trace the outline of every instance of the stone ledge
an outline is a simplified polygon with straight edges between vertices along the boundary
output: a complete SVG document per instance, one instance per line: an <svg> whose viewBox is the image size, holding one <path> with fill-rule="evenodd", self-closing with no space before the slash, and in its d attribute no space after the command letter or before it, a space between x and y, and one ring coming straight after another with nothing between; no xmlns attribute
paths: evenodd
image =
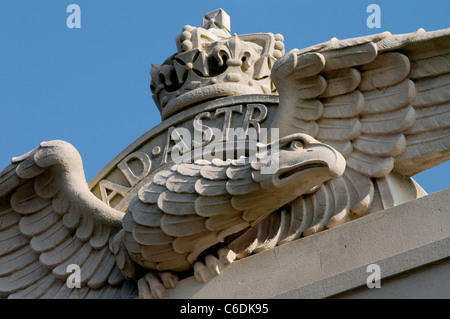
<svg viewBox="0 0 450 319"><path fill-rule="evenodd" d="M367 265L375 263L381 267L381 280L446 258L450 256L450 208L448 204L450 196L450 188L398 206L393 208L380 211L343 225L275 248L237 261L223 270L222 274L212 278L206 283L198 283L192 276L180 281L176 289L166 291L164 298L327 298L366 285L367 273Z"/></svg>

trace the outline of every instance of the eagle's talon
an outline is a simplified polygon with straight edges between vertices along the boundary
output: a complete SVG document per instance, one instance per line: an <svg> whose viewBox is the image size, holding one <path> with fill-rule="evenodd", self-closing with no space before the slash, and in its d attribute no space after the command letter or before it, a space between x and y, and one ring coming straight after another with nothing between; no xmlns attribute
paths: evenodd
<svg viewBox="0 0 450 319"><path fill-rule="evenodd" d="M219 259L212 255L209 255L205 257L205 262L206 266L210 272L211 274L218 275L220 274L224 266L222 262Z"/></svg>
<svg viewBox="0 0 450 319"><path fill-rule="evenodd" d="M138 280L139 298L142 299L162 299L166 288L175 288L178 281L178 277L172 273L166 272L157 274L150 272L143 277Z"/></svg>
<svg viewBox="0 0 450 319"><path fill-rule="evenodd" d="M197 281L202 282L206 282L208 279L210 274L208 269L202 262L198 261L194 264L193 268L194 270L194 276Z"/></svg>
<svg viewBox="0 0 450 319"><path fill-rule="evenodd" d="M178 282L179 278L178 276L170 272L163 272L159 274L159 275L163 283L165 288L169 289L172 288L172 289L175 288Z"/></svg>
<svg viewBox="0 0 450 319"><path fill-rule="evenodd" d="M140 278L137 283L139 294L139 299L153 299L150 287L146 279L143 277L144 278Z"/></svg>

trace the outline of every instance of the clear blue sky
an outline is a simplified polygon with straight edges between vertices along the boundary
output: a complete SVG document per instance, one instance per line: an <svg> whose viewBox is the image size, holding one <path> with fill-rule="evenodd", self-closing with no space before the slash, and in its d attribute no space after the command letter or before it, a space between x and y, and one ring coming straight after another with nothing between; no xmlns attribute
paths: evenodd
<svg viewBox="0 0 450 319"><path fill-rule="evenodd" d="M149 87L151 63L161 63L176 50L174 38L186 24L201 26L203 14L222 7L231 17L231 32L240 34L260 32L282 33L285 38L286 51L323 42L335 37L342 39L389 31L393 33L409 33L423 27L427 31L450 28L450 1L443 0L409 1L353 1L349 0L323 1L252 1L248 0L222 1L164 1L48 0L34 1L0 0L0 169L8 165L11 158L34 148L43 140L61 139L73 143L83 158L87 181L91 179L110 161L137 138L160 122L160 115L152 99ZM414 178L430 193L449 187L450 166L449 162L420 174ZM67 6L73 2L81 7L81 29L70 29L66 26ZM381 6L381 29L369 29L366 24L367 15L366 8L371 3Z"/></svg>

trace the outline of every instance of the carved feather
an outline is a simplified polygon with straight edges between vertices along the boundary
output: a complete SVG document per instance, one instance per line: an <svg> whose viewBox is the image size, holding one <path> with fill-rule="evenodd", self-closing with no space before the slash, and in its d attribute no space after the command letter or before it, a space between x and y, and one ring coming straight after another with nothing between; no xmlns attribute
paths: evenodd
<svg viewBox="0 0 450 319"><path fill-rule="evenodd" d="M241 217L243 212L239 211L231 211L224 214L215 214L211 217L206 220L205 225L208 230L213 231L217 231L225 229L233 226L239 224L245 223L245 222Z"/></svg>
<svg viewBox="0 0 450 319"><path fill-rule="evenodd" d="M306 228L305 224L307 223L305 216L306 206L303 196L301 196L289 204L289 210L287 213L290 220L286 222L289 226L286 231L284 235L280 239L279 245L292 241L300 237Z"/></svg>
<svg viewBox="0 0 450 319"><path fill-rule="evenodd" d="M11 198L11 207L17 212L24 215L33 213L38 211L51 204L51 200L40 197L37 195L34 189L34 184L30 182L22 186L16 190Z"/></svg>
<svg viewBox="0 0 450 319"><path fill-rule="evenodd" d="M29 239L24 236L20 232L17 227L10 227L4 230L1 230L0 235L0 256L4 256L21 248L29 244Z"/></svg>
<svg viewBox="0 0 450 319"><path fill-rule="evenodd" d="M326 90L319 96L324 98L336 96L345 94L353 92L357 88L361 81L361 76L359 71L353 68L347 68L343 69L335 70L324 73L324 75L327 79L326 84Z"/></svg>
<svg viewBox="0 0 450 319"><path fill-rule="evenodd" d="M356 90L354 92L343 95L337 96L330 98L324 99L324 105L323 118L349 118L357 116L365 107L365 99L363 94L360 91Z"/></svg>
<svg viewBox="0 0 450 319"><path fill-rule="evenodd" d="M364 153L369 155L385 157L389 156L394 157L400 154L405 150L406 146L406 142L405 138L403 134L398 134L394 135L362 135L357 138L353 144L354 148Z"/></svg>
<svg viewBox="0 0 450 319"><path fill-rule="evenodd" d="M166 244L164 245L144 246L142 249L142 255L146 260L154 262L161 262L167 259L173 258L179 255L173 250L173 248L171 244Z"/></svg>
<svg viewBox="0 0 450 319"><path fill-rule="evenodd" d="M250 166L246 165L247 166L229 166L226 171L226 176L230 179L234 180L243 179L251 179L252 169Z"/></svg>
<svg viewBox="0 0 450 319"><path fill-rule="evenodd" d="M166 183L168 178L174 174L174 172L167 170L162 170L155 174L152 180L153 183L155 184L164 186Z"/></svg>
<svg viewBox="0 0 450 319"><path fill-rule="evenodd" d="M347 186L345 180L341 177L328 181L325 185L329 187L331 196L334 200L334 207L331 207L331 215L324 220L326 228L330 228L338 226L346 222L350 221L350 203L348 195L348 191Z"/></svg>
<svg viewBox="0 0 450 319"><path fill-rule="evenodd" d="M323 184L315 193L311 198L313 205L313 219L310 227L303 232L303 236L308 236L317 233L325 228L324 218L331 213L330 201L331 199L328 190Z"/></svg>
<svg viewBox="0 0 450 319"><path fill-rule="evenodd" d="M52 272L55 276L55 277L63 280L67 280L66 279L68 275L67 271L67 267L71 264L76 264L82 266L87 259L89 257L93 250L92 246L87 242L82 245L82 247L69 259L64 261L54 268L53 268Z"/></svg>
<svg viewBox="0 0 450 319"><path fill-rule="evenodd" d="M436 106L432 106L416 109L416 119L412 127L405 131L405 134L410 135L428 132L439 129L444 129L450 127L450 102L442 105Z"/></svg>
<svg viewBox="0 0 450 319"><path fill-rule="evenodd" d="M45 169L37 165L36 164L33 156L29 156L23 161L19 163L16 169L16 174L21 178L25 179L29 179L34 177L44 172Z"/></svg>
<svg viewBox="0 0 450 319"><path fill-rule="evenodd" d="M450 101L450 72L439 76L430 78L426 78L415 81L417 93L416 98L412 101L412 105L417 108L433 105L440 104Z"/></svg>
<svg viewBox="0 0 450 319"><path fill-rule="evenodd" d="M305 121L295 117L288 122L290 128L297 132L304 133L309 135L316 138L319 132L319 128L318 124L314 121Z"/></svg>
<svg viewBox="0 0 450 319"><path fill-rule="evenodd" d="M50 268L54 267L63 262L73 255L81 248L82 244L80 240L75 237L69 237L60 245L57 248L41 254L39 258L43 265Z"/></svg>
<svg viewBox="0 0 450 319"><path fill-rule="evenodd" d="M365 107L361 114L365 114L363 115L389 112L397 110L411 103L416 95L416 90L415 85L411 80L406 80L396 85L383 89L379 89L371 91L364 92L365 103Z"/></svg>
<svg viewBox="0 0 450 319"><path fill-rule="evenodd" d="M438 56L416 60L411 61L411 69L409 77L414 80L428 77L432 77L446 73L450 73L450 52L449 54L445 54Z"/></svg>
<svg viewBox="0 0 450 319"><path fill-rule="evenodd" d="M0 276L9 275L15 271L18 263L22 266L27 266L32 263L38 259L38 254L34 251L29 246L25 246L13 252L0 259Z"/></svg>
<svg viewBox="0 0 450 319"><path fill-rule="evenodd" d="M340 69L351 67L368 63L372 61L376 58L377 54L377 46L370 42L362 44L353 45L337 50L333 50L322 52L322 53L326 60L325 65L323 71L326 71Z"/></svg>
<svg viewBox="0 0 450 319"><path fill-rule="evenodd" d="M353 150L353 146L351 141L323 141L325 142L332 147L338 151L346 158L351 154Z"/></svg>
<svg viewBox="0 0 450 319"><path fill-rule="evenodd" d="M57 194L53 199L51 202L51 204L53 208L54 211L59 214L63 214L68 211L70 206L70 202L68 198L67 197L60 194Z"/></svg>
<svg viewBox="0 0 450 319"><path fill-rule="evenodd" d="M57 180L52 172L48 170L47 170L38 176L37 176L34 182L34 187L36 192L40 197L47 198L51 198L55 196L58 192L59 190L59 186Z"/></svg>
<svg viewBox="0 0 450 319"><path fill-rule="evenodd" d="M71 232L61 223L57 223L52 226L46 230L42 233L36 236L31 239L30 244L33 249L38 252L42 252L50 250L55 248L71 235Z"/></svg>
<svg viewBox="0 0 450 319"><path fill-rule="evenodd" d="M200 174L200 170L202 167L201 165L195 164L191 164L185 163L187 164L179 165L177 167L177 172L185 176L199 176Z"/></svg>
<svg viewBox="0 0 450 319"><path fill-rule="evenodd" d="M76 228L80 223L81 219L81 214L79 210L80 209L76 209L72 208L70 211L63 215L62 221L65 227L66 227L71 230Z"/></svg>
<svg viewBox="0 0 450 319"><path fill-rule="evenodd" d="M436 165L434 163L440 163L445 161L449 155L450 143L450 129L443 129L441 130L436 130L419 134L409 135L406 136L406 149L396 160L395 167L395 171L406 176L411 176Z"/></svg>
<svg viewBox="0 0 450 319"><path fill-rule="evenodd" d="M173 238L169 236L158 227L152 227L137 225L133 229L133 238L139 243L143 245L155 245L166 244L172 242Z"/></svg>
<svg viewBox="0 0 450 319"><path fill-rule="evenodd" d="M347 141L353 139L359 135L361 128L360 122L355 118L350 119L322 119L318 121L318 124L320 129L317 138L322 140L331 141Z"/></svg>
<svg viewBox="0 0 450 319"><path fill-rule="evenodd" d="M352 168L356 171L362 174L373 177L383 177L390 173L394 165L393 157L383 157L385 158L371 156L358 151L354 151L347 160L347 166Z"/></svg>
<svg viewBox="0 0 450 319"><path fill-rule="evenodd" d="M133 220L137 223L145 226L156 227L160 227L160 220L164 213L160 210L156 204L150 204L138 203L129 209L132 215Z"/></svg>
<svg viewBox="0 0 450 319"><path fill-rule="evenodd" d="M18 291L38 282L50 272L50 270L42 266L38 260L8 275L0 277L0 294L10 294Z"/></svg>
<svg viewBox="0 0 450 319"><path fill-rule="evenodd" d="M179 193L190 193L195 194L196 190L195 186L198 179L197 177L178 175L180 174L173 174L168 178L166 183L165 186L169 191Z"/></svg>
<svg viewBox="0 0 450 319"><path fill-rule="evenodd" d="M57 215L54 212L51 206L47 206L47 207L41 210L34 214L28 215L21 218L19 226L21 232L25 235L29 236L33 236L37 235L41 233L56 223L59 219Z"/></svg>
<svg viewBox="0 0 450 319"><path fill-rule="evenodd" d="M396 134L404 131L413 125L416 118L416 112L412 106L408 106L399 110L391 112L372 115L363 116L360 120L361 124L361 132L368 134Z"/></svg>
<svg viewBox="0 0 450 319"><path fill-rule="evenodd" d="M325 61L324 57L320 54L315 52L311 52L302 54L297 50L293 50L292 52L287 54L281 58L284 63L279 64L275 66L272 71L274 76L285 77L292 75L294 79L299 79L312 76L318 74L322 70L325 65Z"/></svg>
<svg viewBox="0 0 450 319"><path fill-rule="evenodd" d="M372 203L373 198L374 194L374 187L373 183L369 177L360 174L356 172L351 169L347 169L343 175L343 179L345 180L348 191L349 201L349 206L353 215L360 217L366 214L369 210Z"/></svg>
<svg viewBox="0 0 450 319"><path fill-rule="evenodd" d="M85 283L89 285L89 280L95 275L98 270L101 270L102 265L107 257L111 255L108 247L104 247L103 249L99 250L94 250L89 256L85 262L81 267L84 270L80 272L81 276L81 284ZM107 266L107 263L103 264ZM106 274L109 275L109 272Z"/></svg>
<svg viewBox="0 0 450 319"><path fill-rule="evenodd" d="M227 179L227 171L228 165L224 166L207 165L203 166L202 166L200 170L200 174L203 178L211 180L223 180Z"/></svg>
<svg viewBox="0 0 450 319"><path fill-rule="evenodd" d="M178 237L173 241L172 246L175 251L179 253L187 253L193 251L195 246L196 242L202 238L206 237L211 233L209 232L202 232L204 233L199 233L187 236Z"/></svg>
<svg viewBox="0 0 450 319"><path fill-rule="evenodd" d="M4 196L9 192L19 186L21 182L21 178L16 174L16 169L17 165L9 165L0 171L0 197Z"/></svg>
<svg viewBox="0 0 450 319"><path fill-rule="evenodd" d="M251 179L247 179L241 179L229 180L226 184L226 189L230 194L235 195L240 195L254 192L261 188L259 183L257 183Z"/></svg>
<svg viewBox="0 0 450 319"><path fill-rule="evenodd" d="M169 191L165 191L159 196L158 201L158 207L164 212L168 214L177 215L190 215L195 213L195 200L197 199L197 195L195 194L180 193L176 193Z"/></svg>
<svg viewBox="0 0 450 319"><path fill-rule="evenodd" d="M94 229L94 221L90 218L83 214L81 220L81 221L76 231L76 236L83 241L90 239L93 233Z"/></svg>
<svg viewBox="0 0 450 319"><path fill-rule="evenodd" d="M225 180L213 180L202 178L201 178L196 181L195 186L195 191L199 194L205 196L215 196L224 195L228 194L227 187L226 189L227 181Z"/></svg>
<svg viewBox="0 0 450 319"><path fill-rule="evenodd" d="M127 251L131 253L135 253L137 254L141 252L142 245L136 241L135 241L132 233L128 232L124 232L123 237L123 242L125 246ZM126 259L127 254L123 254L123 260L124 264L127 260ZM119 265L120 269L123 269L123 266L119 264ZM121 249L121 245L119 245L117 249ZM118 263L119 263L119 259L118 258ZM155 244L157 243L156 241Z"/></svg>
<svg viewBox="0 0 450 319"><path fill-rule="evenodd" d="M253 251L257 253L270 249L276 246L279 237L281 233L281 218L280 214L272 214L266 218L264 223L259 223L257 227L258 228L257 233L257 240L258 244Z"/></svg>
<svg viewBox="0 0 450 319"><path fill-rule="evenodd" d="M195 203L195 209L196 213L200 216L209 217L218 214L225 214L229 213L231 214L237 211L231 204L232 196L228 195L210 196L202 196L198 197Z"/></svg>
<svg viewBox="0 0 450 319"><path fill-rule="evenodd" d="M109 276L113 269L115 265L115 260L114 255L109 254L109 251L105 246L104 251L105 251L105 255L103 259L99 262L99 266L88 282L88 286L95 289L102 288L105 284L107 281Z"/></svg>
<svg viewBox="0 0 450 319"><path fill-rule="evenodd" d="M183 271L191 267L191 263L186 260L188 258L183 255L176 255L178 256L168 259L167 259L161 262L156 265L156 269L160 271L165 271L169 270L178 271Z"/></svg>
<svg viewBox="0 0 450 319"><path fill-rule="evenodd" d="M54 286L57 279L50 273L49 273L39 281L39 285L31 285L8 296L9 299L34 299L41 298L45 293L49 291L52 286Z"/></svg>
<svg viewBox="0 0 450 319"><path fill-rule="evenodd" d="M408 57L398 52L382 53L372 62L361 66L361 82L358 88L363 91L369 91L392 86L404 80L410 71L410 63Z"/></svg>
<svg viewBox="0 0 450 319"><path fill-rule="evenodd" d="M141 188L138 192L139 199L144 203L157 203L158 201L159 196L162 192L166 190L165 186L162 186L155 183L149 183Z"/></svg>
<svg viewBox="0 0 450 319"><path fill-rule="evenodd" d="M194 214L192 215L184 215L176 216L167 214L162 217L161 222L161 228L167 235L179 237L182 236L186 236L206 231L204 223L204 218Z"/></svg>
<svg viewBox="0 0 450 319"><path fill-rule="evenodd" d="M110 237L111 233L111 229L108 227L104 225L100 225L94 229L94 232L90 240L90 243L94 249L99 249L103 247L108 244L108 241Z"/></svg>
<svg viewBox="0 0 450 319"><path fill-rule="evenodd" d="M189 263L192 264L196 261L199 255L204 252L207 248L211 247L211 243L217 243L221 241L220 237L217 233L213 232L211 234L211 231L208 235L204 236L197 241L196 242L192 251L186 258Z"/></svg>
<svg viewBox="0 0 450 319"><path fill-rule="evenodd" d="M296 119L308 121L314 121L318 119L322 116L323 110L324 108L322 102L316 99L304 100L306 99L298 99L296 105L297 112L296 113Z"/></svg>
<svg viewBox="0 0 450 319"><path fill-rule="evenodd" d="M19 223L22 217L21 215L16 213L11 210L12 211L6 211L0 212L0 229L6 229ZM0 209L1 211L1 207Z"/></svg>
<svg viewBox="0 0 450 319"><path fill-rule="evenodd" d="M112 285L113 286L118 286L122 284L124 282L125 278L121 271L116 267L114 267L111 273L108 278L108 284Z"/></svg>
<svg viewBox="0 0 450 319"><path fill-rule="evenodd" d="M325 78L319 75L315 75L309 77L303 78L296 80L296 86L297 90L296 94L298 98L306 100L314 98L322 94L326 90L327 86L327 82Z"/></svg>

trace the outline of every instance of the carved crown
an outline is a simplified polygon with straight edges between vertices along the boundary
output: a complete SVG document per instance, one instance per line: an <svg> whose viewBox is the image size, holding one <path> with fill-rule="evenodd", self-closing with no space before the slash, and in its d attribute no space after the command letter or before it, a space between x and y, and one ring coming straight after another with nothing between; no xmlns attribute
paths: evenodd
<svg viewBox="0 0 450 319"><path fill-rule="evenodd" d="M219 97L248 94L267 94L276 93L270 77L270 72L274 62L284 54L284 39L281 34L263 33L248 34L242 35L230 35L230 17L223 9L217 9L205 15L201 29L187 25L183 27L182 33L176 37L177 53L169 57L162 65L152 64L151 73L151 89L155 103L160 111L162 119L166 119L175 113L181 110L204 101Z"/></svg>

